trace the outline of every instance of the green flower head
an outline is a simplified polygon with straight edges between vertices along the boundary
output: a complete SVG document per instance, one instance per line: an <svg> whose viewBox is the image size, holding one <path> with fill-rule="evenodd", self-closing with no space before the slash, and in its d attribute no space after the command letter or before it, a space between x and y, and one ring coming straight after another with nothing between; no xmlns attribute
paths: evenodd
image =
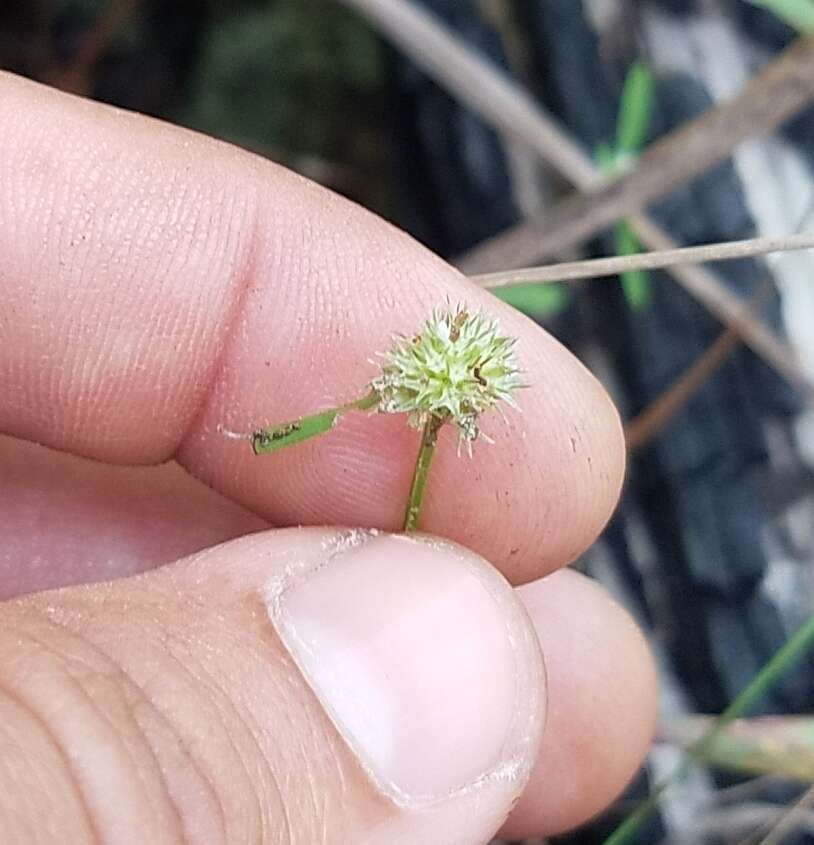
<svg viewBox="0 0 814 845"><path fill-rule="evenodd" d="M504 401L515 407L513 392L524 386L514 355L515 339L501 334L497 322L483 313L471 314L461 305L454 310L435 311L418 335L411 338L397 335L390 350L382 355L381 374L370 383L371 390L378 396L377 410L384 413L408 413L410 425L421 429L432 416L441 422L451 422L457 427L460 439L471 451L471 443L480 436L488 440L479 430L477 420L479 415Z"/></svg>

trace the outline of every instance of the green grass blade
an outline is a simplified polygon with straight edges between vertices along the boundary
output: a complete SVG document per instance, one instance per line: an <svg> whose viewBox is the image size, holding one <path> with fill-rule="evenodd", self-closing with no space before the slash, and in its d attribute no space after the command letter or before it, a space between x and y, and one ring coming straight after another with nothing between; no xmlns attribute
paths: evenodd
<svg viewBox="0 0 814 845"><path fill-rule="evenodd" d="M655 81L652 71L641 62L635 62L631 66L625 78L617 124L616 153L623 155L633 155L639 152L646 143L653 108Z"/></svg>
<svg viewBox="0 0 814 845"><path fill-rule="evenodd" d="M752 4L771 11L789 25L800 33L806 35L814 34L814 0L746 0Z"/></svg>
<svg viewBox="0 0 814 845"><path fill-rule="evenodd" d="M279 449L299 443L328 432L332 429L341 415L352 410L365 410L374 407L379 398L374 392L356 401L312 415L302 417L297 420L265 428L252 433L251 438L252 447L255 454L269 454Z"/></svg>
<svg viewBox="0 0 814 845"><path fill-rule="evenodd" d="M506 286L492 291L498 298L532 318L542 319L548 318L564 311L570 299L570 293L564 285L557 283L543 283L534 285L528 285Z"/></svg>
<svg viewBox="0 0 814 845"><path fill-rule="evenodd" d="M649 276L645 270L634 270L622 273L621 278L624 294L629 306L635 311L640 311L650 303L651 297L651 292ZM635 234L627 222L621 221L615 228L614 234L616 254L622 256L635 254L641 251L641 246Z"/></svg>
<svg viewBox="0 0 814 845"><path fill-rule="evenodd" d="M722 729L751 709L804 654L814 646L814 614L795 633L760 670L741 693L735 698L700 739L688 747L686 757L671 776L657 785L651 796L632 813L621 824L602 845L624 845L633 841L641 826L655 810L661 797L667 788L686 774L693 760L702 759L706 746L715 740Z"/></svg>

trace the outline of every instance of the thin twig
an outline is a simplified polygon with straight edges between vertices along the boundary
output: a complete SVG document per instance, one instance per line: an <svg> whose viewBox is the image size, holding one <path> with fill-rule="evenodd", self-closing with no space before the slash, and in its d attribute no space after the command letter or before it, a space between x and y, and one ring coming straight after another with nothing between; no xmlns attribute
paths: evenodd
<svg viewBox="0 0 814 845"><path fill-rule="evenodd" d="M580 189L595 188L602 181L594 164L581 148L522 88L493 65L456 41L436 18L417 8L407 0L342 0L345 4L358 10L377 26L381 33L404 51L413 61L459 100L478 113L502 133L520 139ZM814 387L798 364L792 351L759 321L744 316L745 308L716 276L702 267L671 267L669 272L696 298L726 325L733 326L745 342L797 388L803 385L810 393ZM670 236L644 215L635 215L630 222L641 242L650 249L667 250L678 246ZM468 272L485 271L536 260L516 254L508 261L468 267Z"/></svg>
<svg viewBox="0 0 814 845"><path fill-rule="evenodd" d="M753 78L739 95L700 115L648 147L633 168L618 178L586 193L572 195L538 218L526 221L482 243L460 258L457 263L465 272L474 267L492 268L514 266L558 254L590 238L621 218L635 212L728 157L737 145L748 138L769 133L814 100L814 37L797 41Z"/></svg>
<svg viewBox="0 0 814 845"><path fill-rule="evenodd" d="M719 369L732 351L739 345L740 339L734 329L726 328L715 340L668 389L625 425L625 438L628 452L632 453L645 447L703 386L709 377Z"/></svg>
<svg viewBox="0 0 814 845"><path fill-rule="evenodd" d="M440 82L452 95L481 115L500 131L525 142L577 187L585 188L596 183L597 173L588 155L572 142L555 121L538 107L533 98L507 75L476 53L467 48L440 24L437 18L407 0L342 0L345 5L355 8L379 28L381 32L433 78Z"/></svg>
<svg viewBox="0 0 814 845"><path fill-rule="evenodd" d="M480 286L491 289L507 286L570 281L616 275L631 271L662 269L675 266L759 256L771 253L814 248L814 232L787 236L763 237L628 255L553 264L470 276L470 280Z"/></svg>
<svg viewBox="0 0 814 845"><path fill-rule="evenodd" d="M785 808L772 803L755 801L709 811L703 814L688 830L678 831L661 841L660 845L696 845L700 842L707 841L708 837L714 837L744 831L773 822L784 815ZM802 819L802 827L808 835L814 833L814 813L808 811Z"/></svg>
<svg viewBox="0 0 814 845"><path fill-rule="evenodd" d="M809 401L814 394L814 384L801 366L794 351L788 344L776 337L763 321L754 316L746 304L705 267L692 265L684 266L679 265L669 269L671 273L692 296L700 302L725 325L737 332L744 342L766 361ZM642 215L634 215L628 222L641 241L658 250L672 250L677 246L673 239L648 218Z"/></svg>
<svg viewBox="0 0 814 845"><path fill-rule="evenodd" d="M803 821L804 811L808 811L814 804L814 784L803 793L799 799L790 806L764 838L760 841L759 845L780 845L785 836L795 830Z"/></svg>

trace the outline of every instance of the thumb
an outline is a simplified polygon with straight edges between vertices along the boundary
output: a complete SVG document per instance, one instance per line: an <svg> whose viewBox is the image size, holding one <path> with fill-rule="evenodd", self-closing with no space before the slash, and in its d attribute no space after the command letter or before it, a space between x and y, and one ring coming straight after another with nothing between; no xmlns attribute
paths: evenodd
<svg viewBox="0 0 814 845"><path fill-rule="evenodd" d="M487 842L519 796L536 755L543 718L542 666L533 629L508 585L494 569L464 549L429 539L318 530L291 530L252 535L136 578L45 593L0 604L0 823L14 841L153 843L427 843L450 845Z"/></svg>

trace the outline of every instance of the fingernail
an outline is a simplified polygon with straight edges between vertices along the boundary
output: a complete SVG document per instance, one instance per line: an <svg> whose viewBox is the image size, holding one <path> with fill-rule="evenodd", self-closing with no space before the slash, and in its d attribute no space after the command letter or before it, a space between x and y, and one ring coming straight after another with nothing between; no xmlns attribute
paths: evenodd
<svg viewBox="0 0 814 845"><path fill-rule="evenodd" d="M485 777L534 756L525 746L537 740L539 734L541 673L536 641L505 580L464 549L423 539L380 535L337 552L323 565L269 593L268 610L282 640L337 729L379 787L394 799L409 802L437 799L481 781Z"/></svg>

